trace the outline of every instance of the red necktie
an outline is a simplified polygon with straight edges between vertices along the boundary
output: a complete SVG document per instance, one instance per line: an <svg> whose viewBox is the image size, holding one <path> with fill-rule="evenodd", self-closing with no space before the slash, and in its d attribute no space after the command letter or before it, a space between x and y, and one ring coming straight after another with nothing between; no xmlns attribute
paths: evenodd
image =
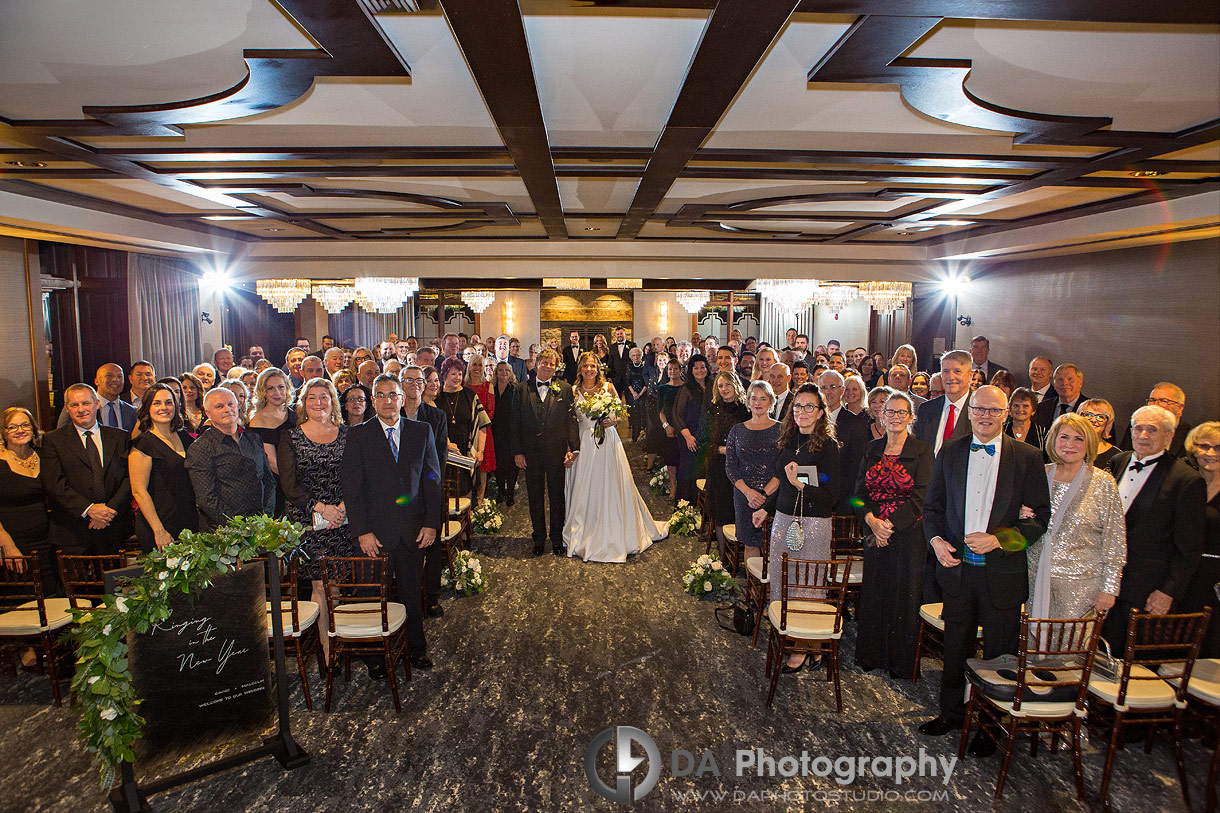
<svg viewBox="0 0 1220 813"><path fill-rule="evenodd" d="M942 443L951 439L953 433L955 421L955 413L956 409L955 405L951 403L950 406L949 413L946 419L944 431L942 437Z"/></svg>

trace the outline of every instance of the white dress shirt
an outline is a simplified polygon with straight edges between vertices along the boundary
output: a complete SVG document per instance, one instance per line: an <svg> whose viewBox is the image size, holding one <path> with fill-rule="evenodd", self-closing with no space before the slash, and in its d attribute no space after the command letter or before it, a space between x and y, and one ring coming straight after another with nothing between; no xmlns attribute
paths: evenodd
<svg viewBox="0 0 1220 813"><path fill-rule="evenodd" d="M103 465L105 461L103 447L100 441L100 424L96 422L90 427L84 429L74 423L73 425L77 432L83 447L92 442ZM84 434L87 430L92 433L90 438L86 440Z"/></svg>
<svg viewBox="0 0 1220 813"><path fill-rule="evenodd" d="M775 404L772 409L770 414L773 419L779 420L782 415L785 403L790 395L790 391L785 391L778 396Z"/></svg>
<svg viewBox="0 0 1220 813"><path fill-rule="evenodd" d="M840 407L828 413L827 416L828 420L831 425L835 425L839 414L843 407L840 404Z"/></svg>
<svg viewBox="0 0 1220 813"><path fill-rule="evenodd" d="M1155 464L1166 452L1162 451L1137 462L1144 464L1140 470L1136 472L1130 464L1138 461L1133 453L1126 471L1122 473L1118 485L1119 496L1125 513L1139 494L1142 488L1148 479Z"/></svg>
<svg viewBox="0 0 1220 813"><path fill-rule="evenodd" d="M550 385L553 380L553 378L544 382L540 380L536 381L537 390L541 401L545 403L550 389Z"/></svg>
<svg viewBox="0 0 1220 813"><path fill-rule="evenodd" d="M934 454L939 454L943 443L943 436L951 405L955 407L954 422L955 430L959 421L969 420L964 411L970 395L968 390L958 402L950 402L947 395L942 408L942 412L935 437Z"/></svg>
<svg viewBox="0 0 1220 813"><path fill-rule="evenodd" d="M996 489L1002 445L1002 436L998 436L985 444L994 447L994 454L988 455L985 450L974 451L969 453L967 476L964 527L964 533L986 533ZM983 444L980 439L972 436L972 443Z"/></svg>
<svg viewBox="0 0 1220 813"><path fill-rule="evenodd" d="M1038 403L1041 403L1044 398L1049 391L1052 384L1048 383L1048 384L1039 389L1033 390L1033 391L1037 398Z"/></svg>

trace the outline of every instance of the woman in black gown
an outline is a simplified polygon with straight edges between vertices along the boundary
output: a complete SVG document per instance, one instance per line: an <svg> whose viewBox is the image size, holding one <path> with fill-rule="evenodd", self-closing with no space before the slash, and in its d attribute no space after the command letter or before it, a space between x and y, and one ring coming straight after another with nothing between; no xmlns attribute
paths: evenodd
<svg viewBox="0 0 1220 813"><path fill-rule="evenodd" d="M288 375L278 368L272 367L264 370L257 378L254 401L254 412L249 422L248 429L256 434L262 442L272 471L278 475L279 471L277 457L282 432L295 427L297 418L293 408L294 392ZM277 480L277 491L275 511L277 517L285 516L286 505L283 491Z"/></svg>
<svg viewBox="0 0 1220 813"><path fill-rule="evenodd" d="M198 515L192 483L184 465L186 452L194 438L185 430L182 416L171 388L163 384L154 384L144 395L137 416L138 435L134 439L128 460L132 493L139 508L135 521L135 531L143 553L147 553L155 547L161 549L175 541L183 530L198 531Z"/></svg>
<svg viewBox="0 0 1220 813"><path fill-rule="evenodd" d="M865 531L870 534L864 550L863 580L859 604L855 663L865 670L887 668L892 677L910 677L917 637L926 551L921 520L923 499L932 474L934 462L933 447L908 433L914 412L910 398L897 392L887 399L883 413L887 435L868 444L855 488L857 514Z"/></svg>
<svg viewBox="0 0 1220 813"><path fill-rule="evenodd" d="M667 468L670 485L671 501L676 505L678 497L677 472L680 456L680 446L681 440L674 425L674 408L677 396L683 388L682 367L679 361L670 355L666 364L664 379L657 385L658 419L660 432L656 438L655 453L659 455Z"/></svg>
<svg viewBox="0 0 1220 813"><path fill-rule="evenodd" d="M1207 606L1213 610L1198 658L1220 658L1220 598L1216 592L1220 579L1220 422L1208 421L1192 429L1185 441L1185 449L1197 465L1205 485L1205 516L1203 534L1203 555L1183 597L1182 612L1200 612Z"/></svg>
<svg viewBox="0 0 1220 813"><path fill-rule="evenodd" d="M45 489L41 478L40 459L35 447L41 435L37 422L30 411L22 407L12 407L3 412L3 461L0 465L0 553L4 556L32 556L37 558L45 596L55 595L58 583L56 559L49 539L49 524Z"/></svg>
<svg viewBox="0 0 1220 813"><path fill-rule="evenodd" d="M726 473L726 447L727 437L732 427L749 419L751 414L745 403L745 394L736 373L718 372L712 384L713 392L710 409L703 413L698 434L702 446L701 453L707 461L706 487L707 503L716 532L722 559L724 555L724 545L723 526L736 523L733 496L734 487L730 482Z"/></svg>
<svg viewBox="0 0 1220 813"><path fill-rule="evenodd" d="M706 391L709 380L709 368L706 356L694 353L687 364L686 382L677 394L673 411L672 422L679 440L679 457L677 475L677 500L685 499L693 505L697 502L696 480L703 474L705 461L700 457L697 433L708 400Z"/></svg>
<svg viewBox="0 0 1220 813"><path fill-rule="evenodd" d="M513 507L515 500L515 491L519 473L514 460L511 445L511 430L516 379L511 366L507 361L500 361L495 367L492 388L494 407L491 428L495 458L495 473L499 501L508 507Z"/></svg>

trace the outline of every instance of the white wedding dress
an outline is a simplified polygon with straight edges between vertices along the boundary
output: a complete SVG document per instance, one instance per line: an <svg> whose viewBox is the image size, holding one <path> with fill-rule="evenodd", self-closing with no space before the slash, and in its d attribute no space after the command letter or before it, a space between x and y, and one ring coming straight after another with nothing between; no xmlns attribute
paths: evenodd
<svg viewBox="0 0 1220 813"><path fill-rule="evenodd" d="M566 521L563 531L563 539L570 556L589 561L623 563L628 555L638 553L667 536L667 522L658 524L653 519L634 482L622 443L615 427L607 427L602 445L598 445L593 433L593 422L577 409L581 451L566 475ZM578 404L582 396L576 394Z"/></svg>

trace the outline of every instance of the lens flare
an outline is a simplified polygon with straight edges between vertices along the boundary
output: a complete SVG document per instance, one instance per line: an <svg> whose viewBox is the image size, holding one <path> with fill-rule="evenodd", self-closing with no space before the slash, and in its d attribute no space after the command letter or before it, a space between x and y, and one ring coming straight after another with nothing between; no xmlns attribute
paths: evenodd
<svg viewBox="0 0 1220 813"><path fill-rule="evenodd" d="M411 495L402 495L397 497L395 501L398 505L408 505L412 498Z"/></svg>
<svg viewBox="0 0 1220 813"><path fill-rule="evenodd" d="M849 503L852 507L857 508L864 507L865 503L861 498L857 497L853 497L849 499Z"/></svg>
<svg viewBox="0 0 1220 813"><path fill-rule="evenodd" d="M1028 543L1026 539L1018 530L1010 528L1003 528L996 531L995 535L1002 550L1010 552L1014 552L1022 550L1026 548Z"/></svg>

